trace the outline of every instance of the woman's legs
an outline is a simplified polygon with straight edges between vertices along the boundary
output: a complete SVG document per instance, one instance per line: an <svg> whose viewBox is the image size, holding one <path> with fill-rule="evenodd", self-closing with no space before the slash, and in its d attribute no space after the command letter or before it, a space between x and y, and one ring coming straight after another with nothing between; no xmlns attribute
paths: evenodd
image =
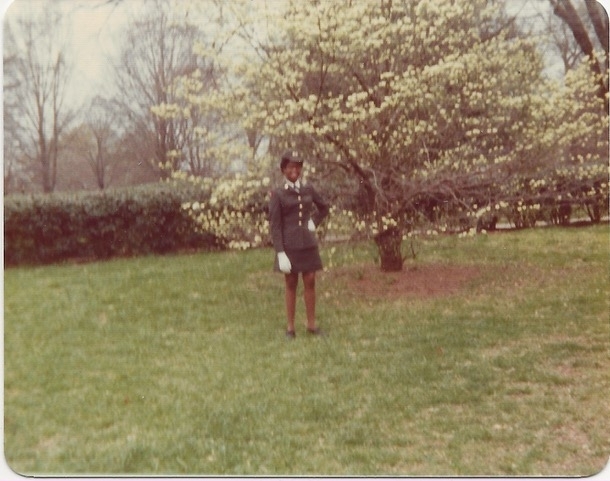
<svg viewBox="0 0 610 481"><path fill-rule="evenodd" d="M311 272L303 273L304 293L304 297L306 310L307 324L308 329L312 330L316 329L315 310L316 301L315 286L315 277L316 273L315 271Z"/></svg>
<svg viewBox="0 0 610 481"><path fill-rule="evenodd" d="M295 321L296 299L298 280L298 273L285 274L285 299L287 318L287 332L295 332Z"/></svg>
<svg viewBox="0 0 610 481"><path fill-rule="evenodd" d="M287 319L287 332L295 332L295 324L296 302L297 290L299 274L297 273L285 274L285 299ZM313 272L302 273L304 288L304 298L306 310L307 324L307 328L311 330L316 330L315 308L316 304L315 283L315 278L316 274L314 270Z"/></svg>

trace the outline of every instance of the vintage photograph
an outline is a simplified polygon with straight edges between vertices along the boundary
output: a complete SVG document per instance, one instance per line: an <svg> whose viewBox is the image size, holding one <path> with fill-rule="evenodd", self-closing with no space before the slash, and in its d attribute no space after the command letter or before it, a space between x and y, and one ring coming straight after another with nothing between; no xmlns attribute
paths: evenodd
<svg viewBox="0 0 610 481"><path fill-rule="evenodd" d="M6 476L287 477L596 477L605 469L610 459L609 106L609 28L607 5L593 0L12 0L2 8L3 69L4 335L3 441Z"/></svg>

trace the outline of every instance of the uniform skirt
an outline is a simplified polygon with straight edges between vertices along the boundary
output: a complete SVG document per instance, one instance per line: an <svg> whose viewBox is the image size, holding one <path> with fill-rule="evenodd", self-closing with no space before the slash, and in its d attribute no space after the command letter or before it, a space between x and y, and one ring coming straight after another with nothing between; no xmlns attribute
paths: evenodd
<svg viewBox="0 0 610 481"><path fill-rule="evenodd" d="M286 254L291 262L291 273L296 273L311 272L321 270L323 267L318 248L319 247L315 246L314 247L297 250L286 250ZM280 272L277 256L275 254L274 271Z"/></svg>

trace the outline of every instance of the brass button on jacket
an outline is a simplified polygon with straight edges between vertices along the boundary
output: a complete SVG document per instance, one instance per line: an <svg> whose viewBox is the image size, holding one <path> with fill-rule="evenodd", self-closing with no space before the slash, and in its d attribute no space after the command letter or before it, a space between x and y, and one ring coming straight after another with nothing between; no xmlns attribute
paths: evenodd
<svg viewBox="0 0 610 481"><path fill-rule="evenodd" d="M329 213L329 206L311 185L301 185L299 194L291 188L277 188L272 193L269 208L269 215L271 235L275 252L289 251L309 248L317 245L315 234L309 231L307 225L310 218L317 227Z"/></svg>

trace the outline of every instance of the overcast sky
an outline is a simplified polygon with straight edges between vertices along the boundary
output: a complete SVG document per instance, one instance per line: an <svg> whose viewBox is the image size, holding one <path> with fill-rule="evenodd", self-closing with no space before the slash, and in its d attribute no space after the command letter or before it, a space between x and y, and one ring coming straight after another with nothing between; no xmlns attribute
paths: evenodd
<svg viewBox="0 0 610 481"><path fill-rule="evenodd" d="M104 84L109 75L110 59L118 52L120 32L125 25L129 11L137 9L141 0L125 0L116 4L109 4L102 0L60 0L56 3L67 23L66 33L69 39L68 43L73 55L74 63L74 74L71 90L74 104L78 104L107 89ZM13 0L8 7L3 9L3 23L9 18L30 14L38 8L44 0Z"/></svg>
<svg viewBox="0 0 610 481"><path fill-rule="evenodd" d="M78 104L98 93L109 91L105 81L110 75L109 59L118 52L120 34L130 13L137 12L143 0L125 0L109 3L104 0L54 0L69 24L67 31L70 39L69 43L74 55L74 79L72 89L73 103ZM3 24L6 19L4 15L12 16L31 12L40 6L44 0L0 0L2 4ZM508 4L512 7L523 5L523 0L514 0ZM602 0L602 5L607 6L610 0ZM546 1L537 5L549 5ZM528 12L520 8L522 15ZM280 2L285 0L274 0Z"/></svg>

